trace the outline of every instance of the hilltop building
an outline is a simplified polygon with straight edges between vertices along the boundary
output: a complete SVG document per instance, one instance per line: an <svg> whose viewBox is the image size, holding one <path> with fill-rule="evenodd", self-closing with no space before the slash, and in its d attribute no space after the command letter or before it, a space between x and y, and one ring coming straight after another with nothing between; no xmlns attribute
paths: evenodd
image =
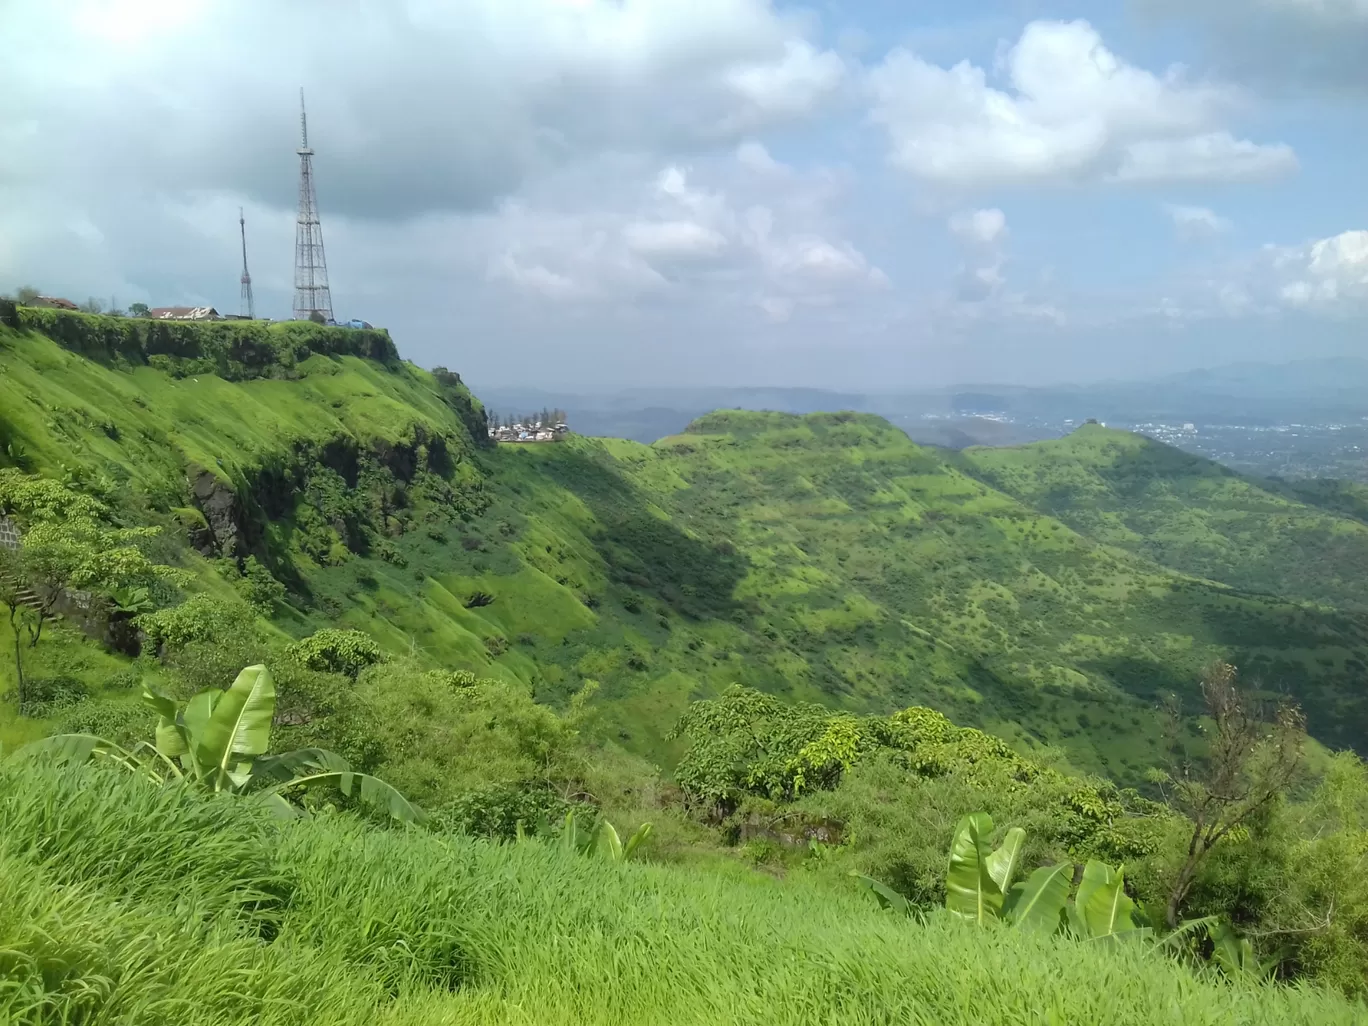
<svg viewBox="0 0 1368 1026"><path fill-rule="evenodd" d="M155 308L148 311L147 317L152 319L163 320L194 321L210 321L223 319L219 313L212 307L182 307L171 307Z"/></svg>
<svg viewBox="0 0 1368 1026"><path fill-rule="evenodd" d="M55 309L71 311L78 311L78 305L69 299L57 297L38 296L25 305L33 307Z"/></svg>
<svg viewBox="0 0 1368 1026"><path fill-rule="evenodd" d="M516 418L503 418L496 414L490 417L488 433L490 438L497 442L529 443L536 442L554 442L563 440L569 432L563 411L543 411L543 413Z"/></svg>

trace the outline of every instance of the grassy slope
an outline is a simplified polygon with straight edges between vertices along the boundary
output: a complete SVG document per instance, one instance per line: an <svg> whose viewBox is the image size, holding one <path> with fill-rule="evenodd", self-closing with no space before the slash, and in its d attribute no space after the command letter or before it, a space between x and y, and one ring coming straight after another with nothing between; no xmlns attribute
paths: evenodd
<svg viewBox="0 0 1368 1026"><path fill-rule="evenodd" d="M587 678L602 681L621 740L656 755L667 751L661 737L685 701L738 681L801 699L868 711L925 703L1029 745L1037 738L1067 748L1076 764L1132 777L1156 758L1153 698L1164 687L1187 693L1205 660L1230 655L1302 698L1321 737L1345 745L1361 727L1364 713L1354 697L1355 665L1366 656L1363 619L1241 592L1168 571L1118 549L1101 545L971 478L878 419L729 414L706 418L698 432L652 445L579 439L556 447L503 447L485 460L490 506L476 552L416 535L404 540L411 565L424 567L423 603L402 602L404 571L382 572L385 622L441 659L471 658L463 629L512 642L495 666L533 682L543 698L561 699ZM352 602L354 623L373 626L358 564L323 571ZM464 610L461 601L479 590L494 598L487 606Z"/></svg>
<svg viewBox="0 0 1368 1026"><path fill-rule="evenodd" d="M1077 765L1134 777L1155 758L1154 695L1164 688L1190 693L1199 666L1216 655L1233 656L1306 702L1319 737L1341 746L1361 737L1367 717L1355 685L1368 653L1368 627L1362 619L1214 586L1097 542L979 481L876 418L725 414L705 418L696 432L654 445L578 439L556 446L510 446L462 458L455 472L489 507L471 520L432 519L419 503L413 528L390 541L393 559L353 556L323 566L295 548L288 516L262 535L308 590L297 614L280 621L293 634L337 621L370 630L389 648L532 683L538 697L558 703L589 679L603 682L608 715L623 743L668 762L673 750L663 736L687 701L739 681L798 698L871 712L924 703L1028 745L1040 740L1065 747ZM465 427L427 373L405 365L382 366L352 357L311 357L296 368L297 380L226 381L208 374L177 380L153 368L115 369L72 355L41 336L0 331L0 430L44 473L76 464L110 476L165 511L186 503L186 465L205 465L235 481L307 444L409 437L415 425L469 442ZM229 587L202 559L182 551L209 590ZM0 738L12 743L42 726L0 722ZM111 657L96 653L88 670L96 678Z"/></svg>
<svg viewBox="0 0 1368 1026"><path fill-rule="evenodd" d="M1368 528L1352 493L1317 482L1300 487L1248 478L1219 465L1139 435L1089 425L1062 439L1003 449L973 448L962 453L963 463L985 481L1101 542L1130 550L1169 567L1245 589L1352 608L1368 606Z"/></svg>
<svg viewBox="0 0 1368 1026"><path fill-rule="evenodd" d="M1263 988L1202 978L1147 945L1100 945L981 929L939 912L924 925L882 912L850 883L800 875L783 883L743 869L624 865L569 855L535 842L501 846L468 838L374 831L339 816L281 825L245 801L207 799L110 774L56 774L11 763L0 767L0 1014L3 1021L194 1026L251 1021L265 1026L578 1023L586 1026L905 1023L968 1026L1068 1023L1335 1026L1364 1022L1363 1007L1309 988Z"/></svg>

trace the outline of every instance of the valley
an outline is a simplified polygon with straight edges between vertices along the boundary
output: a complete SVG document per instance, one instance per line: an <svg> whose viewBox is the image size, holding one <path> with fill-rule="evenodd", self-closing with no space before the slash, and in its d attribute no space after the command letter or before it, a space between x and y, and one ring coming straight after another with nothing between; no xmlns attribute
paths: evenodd
<svg viewBox="0 0 1368 1026"><path fill-rule="evenodd" d="M1368 508L1357 484L1253 478L1139 435L1090 423L1055 441L953 450L918 444L872 413L712 411L655 444L577 435L543 445L493 444L482 405L455 372L403 362L386 333L301 325L162 326L125 319L14 308L0 337L0 503L14 528L45 539L64 516L95 516L106 536L140 538L114 562L146 582L140 596L114 584L29 642L17 626L0 646L0 740L8 750L59 732L133 746L157 725L139 690L191 701L250 666L268 667L276 682L273 748L336 752L350 768L384 777L450 835L516 841L530 831L574 838L548 824L577 811L634 830L652 824L651 859L690 868L689 889L750 869L811 879L823 895L852 871L890 882L923 908L945 901L943 854L966 810L1030 825L1031 857L1123 863L1153 918L1181 859L1186 812L1166 797L1175 753L1202 748L1211 728L1210 666L1234 663L1250 703L1293 703L1305 713L1307 772L1263 820L1290 838L1267 857L1286 899L1232 897L1222 874L1239 873L1247 842L1222 846L1186 900L1193 910L1286 929L1325 904L1325 893L1286 884L1296 860L1311 859L1338 879L1352 867L1336 854L1358 829L1323 803L1359 787L1368 716L1361 680L1368 665ZM1301 971L1355 994L1357 925L1327 949L1298 948ZM25 671L27 704L17 702L15 667ZM351 844L320 826L320 844Z"/></svg>

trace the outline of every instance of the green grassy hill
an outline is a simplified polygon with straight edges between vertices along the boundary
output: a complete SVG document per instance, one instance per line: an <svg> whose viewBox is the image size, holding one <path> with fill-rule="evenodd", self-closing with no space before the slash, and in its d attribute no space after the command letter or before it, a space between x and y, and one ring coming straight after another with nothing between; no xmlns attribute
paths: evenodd
<svg viewBox="0 0 1368 1026"><path fill-rule="evenodd" d="M1137 434L1088 425L1061 439L1010 448L964 450L962 465L982 480L1100 542L1135 552L1163 565L1243 589L1355 609L1368 607L1368 530L1360 488L1336 482L1276 482L1254 479Z"/></svg>
<svg viewBox="0 0 1368 1026"><path fill-rule="evenodd" d="M1245 489L1301 532L1305 563L1342 562L1368 527L1122 434L1088 430L1067 441L957 457L918 446L878 417L718 413L653 446L575 438L561 445L482 446L483 411L454 374L425 372L397 360L385 335L299 325L167 329L167 325L26 311L22 327L0 327L0 463L70 479L104 496L129 520L163 525L165 557L195 570L202 591L231 596L245 587L241 558L251 555L289 589L273 607L272 630L298 636L331 624L365 629L391 651L528 684L541 700L561 705L588 680L598 681L604 716L623 745L669 764L679 751L664 737L688 702L740 682L780 695L868 713L923 703L1002 735L1020 747L1061 746L1075 765L1135 781L1158 755L1157 695L1173 690L1191 701L1201 665L1227 656L1307 707L1313 735L1338 747L1362 742L1368 713L1359 683L1368 661L1368 618L1306 603L1316 575L1276 596L1265 593L1283 546L1267 544L1242 576L1189 553L1218 548L1220 517L1202 491ZM1051 452L1067 445L1140 453L1171 520L1206 525L1201 547L1139 537L1147 523L1063 499L1065 486L1023 484L1053 479ZM94 686L118 659L86 644L83 672ZM5 714L0 737L14 742L45 728ZM1346 609L1359 601L1347 573L1334 586ZM1080 497L1103 487L1078 471ZM1259 533L1253 512L1239 530Z"/></svg>

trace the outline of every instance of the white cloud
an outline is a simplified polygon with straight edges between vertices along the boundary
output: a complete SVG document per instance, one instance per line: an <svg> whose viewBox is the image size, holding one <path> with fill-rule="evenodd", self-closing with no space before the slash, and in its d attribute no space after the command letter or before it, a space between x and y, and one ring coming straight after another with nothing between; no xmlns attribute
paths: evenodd
<svg viewBox="0 0 1368 1026"><path fill-rule="evenodd" d="M759 173L773 173L787 170L785 166L773 158L765 146L758 142L751 140L743 143L738 147L736 156L739 163L750 170Z"/></svg>
<svg viewBox="0 0 1368 1026"><path fill-rule="evenodd" d="M985 71L964 61L948 69L933 65L899 47L868 76L873 100L872 118L887 129L893 164L918 177L950 186L980 186L1007 182L1106 179L1132 182L1191 179L1221 180L1284 172L1294 165L1290 149L1235 139L1221 124L1237 105L1238 95L1229 88L1188 80L1179 67L1157 74L1125 63L1104 46L1099 35L1086 21L1030 23L1002 61L1010 89L994 88Z"/></svg>
<svg viewBox="0 0 1368 1026"><path fill-rule="evenodd" d="M0 4L0 35L27 41L0 60L0 165L17 179L50 188L59 182L75 191L181 191L190 183L288 207L292 204L298 87L306 86L321 202L326 210L384 218L440 210L488 209L531 177L605 151L648 152L660 157L725 144L808 115L846 76L843 60L805 39L806 24L762 0L451 0L352 0L342 17L332 0L196 0L182 4L125 0L73 0L54 4ZM115 41L110 25L138 25L135 35ZM84 174L90 153L100 153L101 176Z"/></svg>
<svg viewBox="0 0 1368 1026"><path fill-rule="evenodd" d="M1368 230L1351 230L1301 247L1279 251L1275 257L1274 263L1289 279L1279 289L1279 297L1286 303L1295 307L1329 309L1353 308L1361 310L1368 305Z"/></svg>
<svg viewBox="0 0 1368 1026"><path fill-rule="evenodd" d="M775 296L765 296L758 299L757 304L768 319L773 322L778 323L787 322L792 315L795 304L791 298Z"/></svg>
<svg viewBox="0 0 1368 1026"><path fill-rule="evenodd" d="M1172 221L1177 232L1182 238L1206 238L1226 232L1232 227L1230 221L1206 207L1174 204L1164 204L1163 208Z"/></svg>
<svg viewBox="0 0 1368 1026"><path fill-rule="evenodd" d="M1005 248L1008 232L1005 214L997 207L959 212L950 217L947 224L952 235L958 240L965 252L965 262L961 265L954 283L955 297L959 302L979 303L1001 295L1006 284L1003 269L1006 260Z"/></svg>
<svg viewBox="0 0 1368 1026"><path fill-rule="evenodd" d="M1236 139L1228 132L1213 132L1179 139L1155 139L1138 141L1125 147L1120 166L1111 177L1116 181L1142 184L1180 182L1231 182L1267 180L1296 172L1298 161L1292 149L1284 144L1265 145Z"/></svg>
<svg viewBox="0 0 1368 1026"><path fill-rule="evenodd" d="M809 113L837 89L846 77L846 66L841 57L830 51L819 51L804 39L791 39L786 43L783 58L734 68L725 75L725 81L732 91L747 103L747 115L797 117Z"/></svg>
<svg viewBox="0 0 1368 1026"><path fill-rule="evenodd" d="M635 221L628 224L622 230L623 237L632 251L647 258L656 257L704 257L716 255L726 247L728 239L715 229L687 220Z"/></svg>
<svg viewBox="0 0 1368 1026"><path fill-rule="evenodd" d="M1368 314L1368 230L1349 230L1330 237L1296 245L1267 244L1255 250L1200 267L1188 267L1169 281L1159 302L1139 295L1114 303L1108 315L1113 322L1156 315L1172 321L1255 320L1271 324L1284 322L1290 314L1306 315L1325 327L1335 320L1351 322Z"/></svg>
<svg viewBox="0 0 1368 1026"><path fill-rule="evenodd" d="M650 178L617 183L611 192L616 202L561 210L551 201L544 210L525 204L509 204L478 233L491 250L489 277L543 300L562 302L625 305L644 297L676 297L694 304L720 304L729 309L755 304L772 321L789 320L799 307L826 306L860 290L882 289L889 281L852 243L826 234L835 222L804 191L807 186L801 176L792 176L778 193L771 182L749 182L749 176L735 174L725 186L696 184L696 172L672 164Z"/></svg>
<svg viewBox="0 0 1368 1026"><path fill-rule="evenodd" d="M950 217L949 226L951 231L961 239L980 244L994 244L1006 235L1006 217L1000 209L990 208L958 213Z"/></svg>
<svg viewBox="0 0 1368 1026"><path fill-rule="evenodd" d="M490 277L507 281L519 287L551 299L568 299L585 294L583 288L571 278L553 271L540 264L523 264L514 252L508 252L493 260L490 266Z"/></svg>

